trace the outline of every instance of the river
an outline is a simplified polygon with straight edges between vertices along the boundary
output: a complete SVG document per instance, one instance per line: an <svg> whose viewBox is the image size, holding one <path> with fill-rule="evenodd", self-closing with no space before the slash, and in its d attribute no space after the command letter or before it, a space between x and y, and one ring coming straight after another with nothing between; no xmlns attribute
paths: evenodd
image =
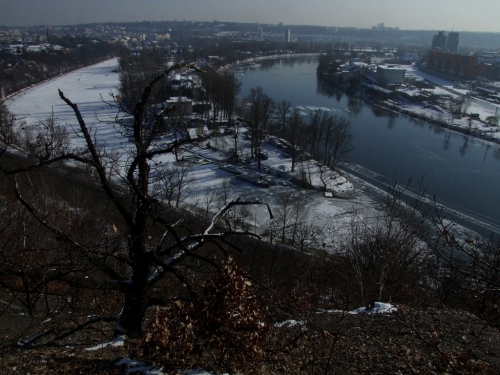
<svg viewBox="0 0 500 375"><path fill-rule="evenodd" d="M327 108L337 115L346 117L351 121L354 149L345 168L349 172L379 187L387 187L395 180L404 183L411 177L414 190L422 179L429 202L435 198L439 205L443 205L447 217L484 236L500 233L500 193L500 149L498 145L491 144L444 128L411 119L405 116L379 110L339 92L334 92L316 79L317 58L305 58L259 61L257 65L240 66L234 70L242 84L241 95L246 96L252 87L261 86L265 92L276 101L287 100L294 106Z"/></svg>

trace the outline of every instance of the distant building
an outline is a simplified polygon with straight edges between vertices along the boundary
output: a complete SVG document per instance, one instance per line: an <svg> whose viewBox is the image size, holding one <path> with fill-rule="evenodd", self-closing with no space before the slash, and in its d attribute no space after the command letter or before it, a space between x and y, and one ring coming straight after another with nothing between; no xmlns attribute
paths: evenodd
<svg viewBox="0 0 500 375"><path fill-rule="evenodd" d="M175 107L175 109L174 114L181 115L179 114L186 115L192 115L192 100L186 97L172 97L164 103L167 106Z"/></svg>
<svg viewBox="0 0 500 375"><path fill-rule="evenodd" d="M447 37L444 31L440 31L435 35L433 37L431 49L435 50L439 50L446 51L453 53L457 53L458 49L459 41L459 32L450 32Z"/></svg>
<svg viewBox="0 0 500 375"><path fill-rule="evenodd" d="M450 32L447 37L445 49L449 52L453 53L457 53L458 52L459 38L459 33L457 32Z"/></svg>
<svg viewBox="0 0 500 375"><path fill-rule="evenodd" d="M164 33L166 34L157 34L157 40L163 40L170 39L170 34L168 33Z"/></svg>
<svg viewBox="0 0 500 375"><path fill-rule="evenodd" d="M401 84L405 82L405 69L389 65L384 66L380 64L377 68L377 79L379 83L392 84Z"/></svg>
<svg viewBox="0 0 500 375"><path fill-rule="evenodd" d="M49 49L52 51L63 51L65 48L59 45L50 45Z"/></svg>
<svg viewBox="0 0 500 375"><path fill-rule="evenodd" d="M24 46L26 51L29 52L39 52L46 51L49 49L49 45L47 44L41 44L37 45L26 45Z"/></svg>
<svg viewBox="0 0 500 375"><path fill-rule="evenodd" d="M428 56L428 68L447 74L467 79L475 79L481 71L477 56L456 54L444 51L430 50Z"/></svg>
<svg viewBox="0 0 500 375"><path fill-rule="evenodd" d="M258 38L261 39L263 38L263 29L264 28L260 27L258 29Z"/></svg>
<svg viewBox="0 0 500 375"><path fill-rule="evenodd" d="M285 33L285 41L286 43L290 43L291 41L291 30L288 28Z"/></svg>
<svg viewBox="0 0 500 375"><path fill-rule="evenodd" d="M10 53L17 54L21 54L23 53L24 45L22 44L8 44L4 46L3 45L3 49L9 51Z"/></svg>
<svg viewBox="0 0 500 375"><path fill-rule="evenodd" d="M446 44L447 38L444 32L445 31L439 31L438 34L437 34L433 36L432 45L431 47L433 50L438 49L443 50L446 48Z"/></svg>

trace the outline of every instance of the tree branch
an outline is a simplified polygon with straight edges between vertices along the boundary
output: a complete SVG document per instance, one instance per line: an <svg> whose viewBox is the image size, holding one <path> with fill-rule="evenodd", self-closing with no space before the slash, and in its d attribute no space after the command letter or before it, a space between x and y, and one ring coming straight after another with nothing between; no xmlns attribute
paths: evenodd
<svg viewBox="0 0 500 375"><path fill-rule="evenodd" d="M131 229L134 225L134 223L131 215L118 198L110 182L106 176L105 170L102 164L101 158L96 149L94 142L91 137L86 124L77 105L64 96L63 92L59 89L59 95L64 102L73 109L76 116L93 161L93 165L97 172L102 186L105 192L118 210L124 220Z"/></svg>

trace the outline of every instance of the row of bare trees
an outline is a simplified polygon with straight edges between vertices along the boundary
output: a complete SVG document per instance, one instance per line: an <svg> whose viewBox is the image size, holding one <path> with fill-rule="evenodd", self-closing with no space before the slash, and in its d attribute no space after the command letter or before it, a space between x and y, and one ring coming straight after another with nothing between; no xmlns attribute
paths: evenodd
<svg viewBox="0 0 500 375"><path fill-rule="evenodd" d="M157 50L153 49L146 49L137 54L132 53L130 50L124 48L119 50L118 60L120 71L120 86L119 84L120 100L132 110L136 102L140 100L144 89L162 70L167 63L164 55ZM167 93L168 80L162 80L154 86L150 95L152 103L160 103L164 101Z"/></svg>
<svg viewBox="0 0 500 375"><path fill-rule="evenodd" d="M351 128L350 123L347 119L328 114L328 113L317 109L313 114L308 128L309 136L309 148L310 152L313 157L324 162L322 163L335 170L345 159L353 149Z"/></svg>
<svg viewBox="0 0 500 375"><path fill-rule="evenodd" d="M304 120L304 116L298 108L293 109L289 101L283 100L277 103L265 93L260 86L252 89L243 102L242 111L249 122L250 129L251 151L252 158L256 157L260 169L260 159L259 155L262 151L262 143L269 134L274 134L286 140L289 144L288 152L292 160L291 172L295 172L296 160L307 151L313 159L320 161L331 169L336 169L344 162L353 148L351 126L347 119L330 114L323 110L312 111L309 123Z"/></svg>
<svg viewBox="0 0 500 375"><path fill-rule="evenodd" d="M246 117L248 118L250 125L250 138L251 158L257 158L258 163L258 167L260 170L261 164L262 144L267 135L273 109L274 101L270 96L264 93L263 89L260 86L256 88L252 88L246 100Z"/></svg>
<svg viewBox="0 0 500 375"><path fill-rule="evenodd" d="M207 99L211 104L213 115L213 122L215 123L217 118L221 119L227 119L230 125L233 123L232 121L236 106L236 98L239 93L241 88L241 84L233 74L227 71L220 73L209 66L207 69L200 73L201 83L201 87L203 94L199 97Z"/></svg>

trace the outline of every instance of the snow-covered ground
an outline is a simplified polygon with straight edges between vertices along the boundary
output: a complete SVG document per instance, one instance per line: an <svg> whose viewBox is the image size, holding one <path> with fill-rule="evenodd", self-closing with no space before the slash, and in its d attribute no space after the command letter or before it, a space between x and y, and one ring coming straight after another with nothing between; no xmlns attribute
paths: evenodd
<svg viewBox="0 0 500 375"><path fill-rule="evenodd" d="M208 140L212 146L216 146L218 151L205 147L192 148L189 153L198 158L199 163L191 163L190 176L193 180L189 185L189 193L184 202L191 207L197 206L202 210L207 201L207 196L226 182L230 191L229 198L241 197L245 199L265 201L275 206L281 195L295 191L302 195L309 222L314 223L326 233L338 233L341 227L350 223L354 214L367 220L376 217L382 208L380 202L383 192L362 180L346 174L342 177L333 172L328 180L328 188L341 195L350 192L349 199L325 198L321 191L301 189L289 183L290 177L291 160L279 149L266 142L264 146L269 158L262 161L263 171L258 172L271 178L276 184L268 188L259 187L235 178L235 174L219 168L226 158L225 152L232 146L232 135L222 135ZM117 67L117 59L113 59L85 68L54 79L24 91L6 101L10 111L29 126L35 126L48 118L53 114L56 121L67 128L73 146L83 146L83 140L75 131L77 123L73 111L59 98L58 89L62 90L66 97L78 105L87 124L107 150L121 154L121 160L125 162L127 151L132 147L132 143L118 133L113 120L117 110L102 102L111 100L110 92L117 93L119 74L111 71ZM269 216L266 208L262 206L253 206L250 211L247 220L253 230L261 234L266 228ZM296 166L296 171L306 170L314 186L322 187L318 164L312 160ZM165 165L172 165L175 155L169 154L161 156L160 161ZM210 205L210 211L215 212L221 206L216 197ZM241 147L248 142L242 129L239 143ZM431 108L419 108L429 114ZM325 243L330 242L331 238L325 238Z"/></svg>
<svg viewBox="0 0 500 375"><path fill-rule="evenodd" d="M467 94L468 90L456 87L455 83L432 75L419 70L417 66L413 65L404 67L407 71L407 75L421 78L433 83L437 87L434 89L423 89L423 91L429 91L437 95L447 95L453 98ZM500 115L500 105L476 98L472 98L470 105L465 112L479 114L479 118L483 121L491 116ZM431 115L435 118L441 118L445 121L449 120L447 113L436 107L423 107L417 104L407 104L404 108L416 113L424 114L430 117ZM500 133L498 127L492 127L478 121L473 121L472 126L472 130L479 133L488 134L486 138L490 137L497 141L500 141ZM463 128L468 128L468 118L464 118L458 119L453 119L453 125ZM415 91L419 91L417 88Z"/></svg>
<svg viewBox="0 0 500 375"><path fill-rule="evenodd" d="M227 135L211 141L217 144L219 152L206 147L191 149L192 153L203 158L204 162L195 164L189 174L194 180L189 189L189 196L185 202L191 205L201 205L210 189L221 187L225 180L230 182L231 198L256 199L275 204L280 194L296 190L305 197L305 204L310 220L324 229L328 229L348 221L353 212L364 213L368 217L375 215L375 205L367 192L371 193L376 190L353 177L344 177L332 172L328 183L329 187L338 193L352 190L356 186L354 196L349 199L325 198L320 191L300 189L291 185L286 181L290 178L291 158L282 155L283 152L267 143L263 146L270 157L261 163L277 183L269 188L263 188L235 179L235 175L218 167L226 157L224 153L231 145L231 136ZM83 140L75 131L77 123L73 111L59 98L58 89L62 90L65 96L77 104L87 124L109 151L118 152L124 156L132 144L118 133L113 121L116 110L102 101L111 101L110 92L117 93L119 74L111 71L118 66L117 59L112 59L101 63L75 71L36 86L10 98L6 103L10 111L15 114L19 121L24 121L29 126L34 126L50 117L53 113L56 122L66 127L73 146L83 146ZM269 217L265 207L256 206L250 214L252 227L258 232L262 232ZM314 185L321 186L317 162L306 162L310 171L311 179ZM165 164L174 162L174 155L163 155L160 160ZM218 207L215 203L210 206L210 211L216 211ZM246 142L243 136L240 143ZM276 177L279 172L283 177ZM302 167L299 163L297 170Z"/></svg>

